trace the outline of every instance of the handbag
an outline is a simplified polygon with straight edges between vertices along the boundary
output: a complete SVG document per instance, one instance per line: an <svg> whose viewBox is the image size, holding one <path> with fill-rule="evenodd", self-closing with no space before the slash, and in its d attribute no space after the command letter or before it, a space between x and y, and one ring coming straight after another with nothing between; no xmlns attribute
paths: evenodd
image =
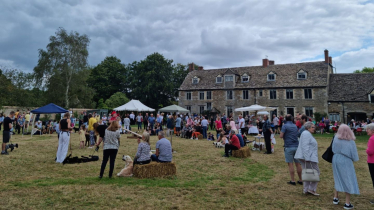
<svg viewBox="0 0 374 210"><path fill-rule="evenodd" d="M302 178L303 182L319 182L320 180L320 178L317 170L312 168L312 166L310 162L311 168L309 169L306 168L306 161L305 162L305 168L303 169L302 170Z"/></svg>
<svg viewBox="0 0 374 210"><path fill-rule="evenodd" d="M332 150L332 145L335 135L332 139L330 146L328 147L324 153L323 152L322 158L328 162L332 163L333 156L334 154Z"/></svg>

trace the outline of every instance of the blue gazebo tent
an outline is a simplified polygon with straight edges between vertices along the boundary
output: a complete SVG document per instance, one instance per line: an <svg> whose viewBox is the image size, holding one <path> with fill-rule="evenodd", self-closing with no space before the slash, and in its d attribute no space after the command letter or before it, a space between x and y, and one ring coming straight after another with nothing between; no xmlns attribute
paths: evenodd
<svg viewBox="0 0 374 210"><path fill-rule="evenodd" d="M52 103L49 104L44 106L33 110L31 111L30 112L34 114L48 114L61 113L65 113L69 111L65 109ZM32 129L34 127L35 119L35 117L34 117L32 125ZM31 136L33 135L31 132Z"/></svg>

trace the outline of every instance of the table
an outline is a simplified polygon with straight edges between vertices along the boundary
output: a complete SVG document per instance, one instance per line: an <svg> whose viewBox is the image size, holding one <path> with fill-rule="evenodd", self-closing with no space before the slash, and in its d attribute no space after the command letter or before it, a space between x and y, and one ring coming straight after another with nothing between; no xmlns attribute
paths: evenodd
<svg viewBox="0 0 374 210"><path fill-rule="evenodd" d="M261 151L266 148L265 147L264 137L263 135L259 136L254 136L254 138L252 150L254 151L256 150ZM263 141L260 140L263 139Z"/></svg>

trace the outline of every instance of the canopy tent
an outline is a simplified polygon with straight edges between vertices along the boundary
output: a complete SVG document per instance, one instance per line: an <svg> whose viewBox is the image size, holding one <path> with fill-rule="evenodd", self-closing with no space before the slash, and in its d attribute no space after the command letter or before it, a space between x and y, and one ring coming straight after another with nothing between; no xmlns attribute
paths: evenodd
<svg viewBox="0 0 374 210"><path fill-rule="evenodd" d="M134 111L141 112L148 111L152 112L156 110L149 107L148 107L142 103L138 100L132 100L127 103L114 109L116 111Z"/></svg>
<svg viewBox="0 0 374 210"><path fill-rule="evenodd" d="M160 112L172 112L187 113L190 111L186 109L177 105L172 105L159 109Z"/></svg>
<svg viewBox="0 0 374 210"><path fill-rule="evenodd" d="M260 105L254 104L256 105L252 105L247 107L238 108L234 110L237 111L246 111L250 112L265 111L272 111L276 108L269 107L265 107Z"/></svg>
<svg viewBox="0 0 374 210"><path fill-rule="evenodd" d="M267 111L261 111L257 112L257 115L269 115L271 114Z"/></svg>
<svg viewBox="0 0 374 210"><path fill-rule="evenodd" d="M49 104L34 110L30 111L31 113L36 114L46 114L63 113L67 113L68 111L63 108L52 103ZM32 125L32 129L34 126L35 120L36 118L34 117ZM32 131L31 133L31 137L33 135Z"/></svg>

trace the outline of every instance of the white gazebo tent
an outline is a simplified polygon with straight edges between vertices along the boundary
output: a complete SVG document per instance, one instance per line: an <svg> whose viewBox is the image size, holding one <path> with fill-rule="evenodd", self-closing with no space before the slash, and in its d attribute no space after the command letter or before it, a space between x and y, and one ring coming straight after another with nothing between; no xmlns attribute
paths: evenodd
<svg viewBox="0 0 374 210"><path fill-rule="evenodd" d="M262 106L260 105L254 104L256 105L252 105L247 107L238 108L234 110L237 111L242 111L240 112L246 111L251 112L266 111L272 111L276 108Z"/></svg>
<svg viewBox="0 0 374 210"><path fill-rule="evenodd" d="M147 111L152 112L156 110L145 105L138 100L132 100L127 103L114 109L116 111L133 111L142 112Z"/></svg>

